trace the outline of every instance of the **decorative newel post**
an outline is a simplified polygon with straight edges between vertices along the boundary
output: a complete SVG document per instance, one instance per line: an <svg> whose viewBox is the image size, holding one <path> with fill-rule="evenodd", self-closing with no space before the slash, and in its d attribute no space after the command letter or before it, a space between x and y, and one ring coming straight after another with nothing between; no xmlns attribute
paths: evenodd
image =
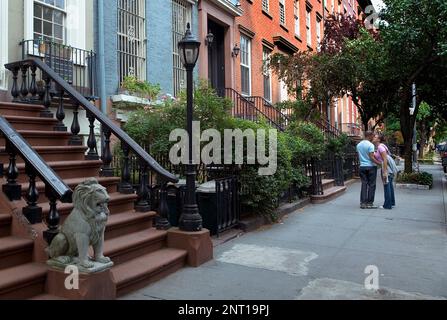
<svg viewBox="0 0 447 320"><path fill-rule="evenodd" d="M129 154L129 147L126 143L122 142L123 160L121 174L121 181L119 185L119 192L123 194L130 194L134 193L134 190L132 185L130 181Z"/></svg>
<svg viewBox="0 0 447 320"><path fill-rule="evenodd" d="M45 84L43 100L43 104L45 107L45 111L44 109L41 113L41 117L49 118L53 118L54 114L50 111L51 101L52 99L50 91L51 90L52 82L51 78L47 75L45 75Z"/></svg>
<svg viewBox="0 0 447 320"><path fill-rule="evenodd" d="M3 185L2 190L8 197L12 201L21 199L21 185L17 183L17 179L19 175L19 171L16 164L16 158L17 154L14 148L9 141L6 141L6 151L9 155L9 164L6 173L7 180L7 184Z"/></svg>
<svg viewBox="0 0 447 320"><path fill-rule="evenodd" d="M59 102L56 114L56 119L57 117L58 122L54 128L55 131L64 132L68 131L67 130L67 128L64 124L63 120L65 119L64 102L64 91L61 87L59 91Z"/></svg>
<svg viewBox="0 0 447 320"><path fill-rule="evenodd" d="M45 193L50 202L49 212L45 220L45 222L48 228L43 234L44 238L48 244L50 244L59 231L60 216L57 207L57 198L53 191L46 185Z"/></svg>
<svg viewBox="0 0 447 320"><path fill-rule="evenodd" d="M162 181L160 189L158 215L156 218L156 229L159 230L168 230L171 226L168 219L169 215L169 210L167 202L167 185L164 181L163 183Z"/></svg>
<svg viewBox="0 0 447 320"><path fill-rule="evenodd" d="M13 102L18 102L20 101L19 97L20 93L18 87L18 79L19 67L14 67L12 70L13 77L11 78L13 79L12 83L11 94L13 98Z"/></svg>
<svg viewBox="0 0 447 320"><path fill-rule="evenodd" d="M94 129L95 127L94 123L95 119L94 115L89 112L88 111L87 115L89 122L89 128L90 128L89 132L89 136L87 141L87 145L89 149L87 154L86 156L86 160L99 160L99 157L97 151L97 146Z"/></svg>
<svg viewBox="0 0 447 320"><path fill-rule="evenodd" d="M112 169L111 163L113 159L113 156L112 156L110 144L111 130L105 127L103 128L104 140L104 147L101 158L103 162L103 166L102 164L100 175L104 177L110 177L114 176L113 167Z"/></svg>
<svg viewBox="0 0 447 320"><path fill-rule="evenodd" d="M30 96L31 94L30 100L31 102L35 102L39 99L38 94L38 89L36 79L36 74L37 68L34 64L30 67L31 71L31 81L29 90Z"/></svg>
<svg viewBox="0 0 447 320"><path fill-rule="evenodd" d="M28 220L32 224L36 224L42 222L42 208L38 206L39 193L36 184L36 176L37 176L35 171L29 163L25 163L25 171L29 178L29 186L28 190L26 194L26 198L27 206L22 209L22 213Z"/></svg>
<svg viewBox="0 0 447 320"><path fill-rule="evenodd" d="M135 209L138 212L146 212L150 211L149 194L148 185L147 187L148 181L148 166L146 162L144 160L140 159L140 183L138 191L138 199L136 204Z"/></svg>
<svg viewBox="0 0 447 320"><path fill-rule="evenodd" d="M79 116L79 104L76 103L73 108L73 121L71 126L71 130L72 136L71 136L69 141L69 145L74 146L82 146L83 144L82 138L79 136L80 130L80 126L78 118Z"/></svg>
<svg viewBox="0 0 447 320"><path fill-rule="evenodd" d="M29 94L28 88L27 75L29 66L25 64L21 66L22 76L22 83L20 93L22 102L27 100L28 92Z"/></svg>

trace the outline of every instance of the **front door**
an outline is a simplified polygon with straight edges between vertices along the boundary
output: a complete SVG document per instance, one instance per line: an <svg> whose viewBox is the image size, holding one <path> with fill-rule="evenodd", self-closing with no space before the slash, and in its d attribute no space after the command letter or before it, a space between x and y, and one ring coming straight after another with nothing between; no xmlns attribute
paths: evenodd
<svg viewBox="0 0 447 320"><path fill-rule="evenodd" d="M225 45L224 41L225 35L225 28L211 20L208 20L208 32L210 32L214 35L214 39L212 44L208 46L208 66L209 80L211 85L221 97L225 95Z"/></svg>

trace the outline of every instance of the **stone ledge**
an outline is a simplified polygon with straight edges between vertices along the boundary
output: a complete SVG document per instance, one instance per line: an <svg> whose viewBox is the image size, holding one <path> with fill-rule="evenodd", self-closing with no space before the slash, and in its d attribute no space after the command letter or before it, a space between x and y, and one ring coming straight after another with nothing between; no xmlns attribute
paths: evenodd
<svg viewBox="0 0 447 320"><path fill-rule="evenodd" d="M410 184L397 183L396 186L396 188L400 189L404 189L421 190L430 190L430 187L426 185Z"/></svg>

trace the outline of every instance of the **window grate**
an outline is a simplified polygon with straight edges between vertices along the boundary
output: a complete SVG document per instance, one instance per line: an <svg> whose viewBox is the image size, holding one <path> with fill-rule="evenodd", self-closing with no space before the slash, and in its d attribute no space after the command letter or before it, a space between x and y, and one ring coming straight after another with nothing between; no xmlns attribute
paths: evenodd
<svg viewBox="0 0 447 320"><path fill-rule="evenodd" d="M139 80L146 80L146 55L147 51L146 46L146 9L144 0L118 0L118 50L119 72L120 85L124 79L129 76L135 77Z"/></svg>
<svg viewBox="0 0 447 320"><path fill-rule="evenodd" d="M186 26L188 22L191 22L192 18L192 13L191 4L185 0L172 0L172 24L173 66L173 92L174 96L178 96L181 91L186 88L186 71L181 61L178 50L178 43L183 37L186 31Z"/></svg>
<svg viewBox="0 0 447 320"><path fill-rule="evenodd" d="M269 12L269 0L262 0L262 9L267 12Z"/></svg>
<svg viewBox="0 0 447 320"><path fill-rule="evenodd" d="M286 22L285 9L285 5L284 0L279 0L279 10L280 24L285 26Z"/></svg>

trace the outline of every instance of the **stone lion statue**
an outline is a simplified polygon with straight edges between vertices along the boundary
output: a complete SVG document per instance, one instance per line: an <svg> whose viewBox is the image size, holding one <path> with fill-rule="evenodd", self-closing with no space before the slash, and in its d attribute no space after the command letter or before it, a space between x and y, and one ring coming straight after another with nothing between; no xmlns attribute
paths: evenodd
<svg viewBox="0 0 447 320"><path fill-rule="evenodd" d="M54 238L47 250L50 259L47 264L58 267L62 267L70 264L74 264L86 271L112 265L110 258L103 256L104 233L109 214L108 203L110 198L105 188L99 184L95 178L90 178L77 186L73 194L73 200L74 208L61 227L59 234ZM93 248L94 258L89 257L88 253L91 244Z"/></svg>

